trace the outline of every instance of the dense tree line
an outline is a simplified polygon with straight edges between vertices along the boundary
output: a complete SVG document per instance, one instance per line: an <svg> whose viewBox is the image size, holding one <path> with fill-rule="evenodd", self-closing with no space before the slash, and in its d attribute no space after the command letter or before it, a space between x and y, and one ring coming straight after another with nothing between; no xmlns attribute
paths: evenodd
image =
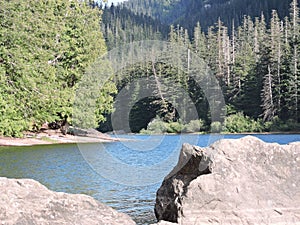
<svg viewBox="0 0 300 225"><path fill-rule="evenodd" d="M233 31L229 36L227 32L228 28L219 20L216 26L209 28L207 37L205 41L209 54L204 56L223 86L228 105L233 111L243 111L246 115L256 118L262 117L263 121L270 121L277 117L284 121L291 119L296 122L300 122L299 111L299 43L300 37L299 22L299 10L297 1L293 0L291 4L289 17L285 17L284 20L280 20L276 10L272 10L272 16L269 22L269 28L266 26L267 22L263 15L259 18L255 18L255 23L250 16L245 16L242 25ZM211 52L210 47L217 50ZM199 35L195 34L195 38Z"/></svg>
<svg viewBox="0 0 300 225"><path fill-rule="evenodd" d="M238 132L239 128L234 128L233 122L247 123L241 131L284 130L299 130L300 115L299 102L299 86L300 82L299 71L299 54L300 28L299 9L297 0L293 0L289 7L289 15L281 19L276 10L273 10L268 20L262 12L259 17L244 16L240 26L235 26L231 30L219 19L215 25L208 28L205 34L198 21L192 33L180 26L171 26L168 41L176 46L182 46L194 52L207 63L220 83L225 97L228 116L225 120L225 130L232 132ZM168 78L170 87L165 95L175 96L180 94L171 85L177 83L187 91L195 103L199 116L203 123L202 130L211 130L209 106L203 93L187 72L182 69L156 63L151 66L151 61L142 65L138 65L123 72L128 79L116 82L119 91L137 77L146 75L150 77L157 74L163 78ZM166 122L177 122L181 120L170 104L166 103L163 98L148 98L138 102L132 112L134 116L131 121L134 132L147 127L148 123L157 115ZM191 121L183 121L188 124ZM134 2L129 0L128 4Z"/></svg>
<svg viewBox="0 0 300 225"><path fill-rule="evenodd" d="M264 12L266 20L269 21L273 9L276 9L281 19L288 15L289 3L291 2L287 0L170 0L131 0L123 3L128 8L137 13L143 13L163 22L161 23L179 25L191 31L190 35L192 35L193 27L199 22L204 31L207 32L208 28L216 23L218 18L222 20L225 26L231 31L233 24L233 20L236 27L242 24L244 15L249 15L253 18L260 16L261 12Z"/></svg>
<svg viewBox="0 0 300 225"><path fill-rule="evenodd" d="M243 16L241 1L235 0L228 2L213 0L208 1L180 0L169 1L143 0L129 0L126 5L106 7L102 15L102 5L92 1L74 1L60 0L38 1L5 0L0 2L0 135L19 136L26 130L39 130L42 124L64 119L72 124L73 116L75 91L87 69L95 60L109 49L120 46L124 43L150 39L167 40L175 47L174 65L169 65L151 60L129 66L114 76L102 90L93 90L92 95L96 97L97 108L92 118L87 118L85 112L75 112L78 119L85 119L87 127L94 126L107 119L107 123L100 126L102 130L107 131L111 129L109 116L112 111L113 96L117 97L116 91L125 90L129 102L133 104L129 117L130 131L137 132L148 129L165 129L169 132L186 131L206 130L219 131L221 124L211 124L210 106L204 93L190 73L176 56L185 55L184 60L188 61L191 52L201 58L211 68L221 87L225 97L228 117L219 119L223 123L226 131L296 130L300 121L299 74L299 61L300 23L298 1L293 0L286 11L286 1L253 1L248 8L251 16ZM203 21L195 11L198 6L200 10L225 10L226 17L220 15L215 25L201 28ZM188 93L197 111L199 118L188 117L192 109L186 108L180 112L180 106L184 107L188 105L181 97L183 92ZM275 2L283 5L279 11L274 10L269 14L260 12L257 18L253 8L270 10ZM153 90L153 95L141 100L137 94L147 87ZM102 62L101 67L105 68L108 77L111 73L109 64ZM82 86L88 90L93 79L92 75ZM133 84L138 78L146 78L147 84ZM136 1L139 3L134 10L127 5ZM165 88L160 87L159 79L165 80ZM232 8L241 10L237 14L229 12ZM89 103L83 94L78 100ZM115 98L116 106L125 104ZM182 24L166 26L164 22ZM183 15L185 20L180 20L179 15ZM100 27L101 15L104 21ZM196 19L201 21L195 25ZM152 120L157 117L156 122Z"/></svg>
<svg viewBox="0 0 300 225"><path fill-rule="evenodd" d="M135 13L142 13L151 17L159 20L163 23L168 24L172 24L187 12L188 8L190 5L190 0L183 1L181 0L171 0L173 1L165 0L159 0L161 1L153 0L145 0L147 1L139 0L130 0L132 1L127 1L123 3L123 6L129 9Z"/></svg>
<svg viewBox="0 0 300 225"><path fill-rule="evenodd" d="M109 50L122 44L140 40L153 39L158 40L167 39L169 31L169 26L163 24L158 20L153 18L148 15L144 14L143 12L135 13L129 9L120 5L114 6L112 3L112 6L108 7L107 4L104 8L102 18L102 31L105 37L106 43ZM100 8L102 7L100 4Z"/></svg>
<svg viewBox="0 0 300 225"><path fill-rule="evenodd" d="M98 57L106 51L105 43L100 28L101 11L97 8L91 8L91 1L50 0L46 1L34 0L30 1L16 0L2 0L0 4L0 118L0 135L19 136L26 130L38 130L43 123L58 121L62 119L72 120L72 110L74 99L74 92L79 81L85 72L87 67ZM110 89L106 91L101 103L102 107L99 113L98 120L104 119L100 115L109 108L112 100L109 96Z"/></svg>

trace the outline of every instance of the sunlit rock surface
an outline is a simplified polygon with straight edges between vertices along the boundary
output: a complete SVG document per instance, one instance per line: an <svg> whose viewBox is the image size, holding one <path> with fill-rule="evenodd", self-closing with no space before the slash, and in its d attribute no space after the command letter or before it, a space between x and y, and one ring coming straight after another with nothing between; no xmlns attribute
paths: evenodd
<svg viewBox="0 0 300 225"><path fill-rule="evenodd" d="M238 140L222 140L206 148L202 148L185 144L183 145L179 161L176 167L165 179L157 192L155 211L157 219L173 222L184 225L229 224L300 224L300 142L288 145L268 144L254 137L249 136Z"/></svg>
<svg viewBox="0 0 300 225"><path fill-rule="evenodd" d="M48 190L47 188L36 181L27 179L14 179L0 178L0 224L11 225L11 224L34 225L63 225L68 224L89 225L133 225L136 223L128 216L100 203L87 195L59 193Z"/></svg>

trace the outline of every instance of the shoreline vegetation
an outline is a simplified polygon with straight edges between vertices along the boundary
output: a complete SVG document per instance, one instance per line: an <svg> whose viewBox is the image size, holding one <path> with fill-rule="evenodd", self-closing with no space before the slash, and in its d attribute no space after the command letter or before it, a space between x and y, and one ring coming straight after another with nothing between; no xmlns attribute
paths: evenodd
<svg viewBox="0 0 300 225"><path fill-rule="evenodd" d="M99 132L98 136L79 136L67 134L68 135L56 134L50 134L42 133L28 134L22 138L10 137L0 136L0 147L11 147L34 146L43 145L66 144L89 143L117 142L120 141L129 141L128 139L120 138L115 138L105 134ZM195 132L191 133L167 133L145 134L141 133L133 134L132 133L129 135L178 135L182 134L187 135L205 135L209 134L232 135L274 135L281 134L290 135L294 134L296 135L300 134L300 131L292 131L288 132L253 132L231 133L226 132L216 133Z"/></svg>
<svg viewBox="0 0 300 225"><path fill-rule="evenodd" d="M139 133L146 134L169 133L223 133L227 134L260 133L299 133L300 129L300 124L293 120L283 121L277 117L269 122L265 122L260 119L255 120L247 116L242 113L237 113L226 116L223 122L224 123L216 121L210 124L206 124L205 120L201 119L196 120L192 120L188 123L184 123L180 120L176 122L166 122L158 117L151 121L148 125L146 129L142 129Z"/></svg>
<svg viewBox="0 0 300 225"><path fill-rule="evenodd" d="M290 121L284 122L277 118L271 122L265 123L261 120L254 120L240 113L226 116L224 123L214 122L209 125L205 124L205 121L201 119L196 120L192 120L187 124L182 123L181 121L168 123L157 117L149 123L146 129L134 133L123 131L116 131L107 133L103 133L95 129L83 129L70 126L67 122L63 127L58 121L55 125L55 129L47 124L42 127L39 131L25 131L21 137L12 137L0 135L0 146L31 146L42 145L65 144L88 143L114 142L117 141L129 141L128 139L109 136L110 134L151 135L171 135L186 134L203 135L207 134L234 135L275 134L300 134L299 124Z"/></svg>
<svg viewBox="0 0 300 225"><path fill-rule="evenodd" d="M153 32L146 28L149 24L146 17L142 20L128 9L120 14L122 8L105 8L93 1L26 1L17 0L13 1L0 1L1 30L0 41L0 135L20 138L28 131L38 132L46 126L52 129L60 129L67 135L69 126L98 127L99 131L105 133L114 129L147 134L193 132L217 133L222 132L236 133L253 132L283 132L300 131L300 100L299 96L300 68L298 64L300 35L300 9L296 0L290 0L290 7L285 9L287 16L281 19L275 8L267 18L262 14L257 17L246 15L239 19L240 25L232 28L225 26L220 17L205 33L197 21L189 29L171 24L166 39L161 38L159 29L155 28ZM165 50L152 46L151 52L148 45L132 45L129 53L126 45L133 42L142 43L147 40L160 40L167 45ZM121 54L116 54L121 71L114 71L113 60L100 60L100 56L109 55L115 46ZM39 143L67 141L44 136ZM130 112L128 119L130 129L122 123L125 122L123 110ZM151 57L132 60L144 52L148 50ZM205 82L202 74L217 81L212 85ZM168 7L158 1L152 1L158 7ZM129 20L136 21L138 26L131 26ZM200 64L193 64L197 58ZM196 1L190 1L200 7ZM119 125L113 128L113 124Z"/></svg>

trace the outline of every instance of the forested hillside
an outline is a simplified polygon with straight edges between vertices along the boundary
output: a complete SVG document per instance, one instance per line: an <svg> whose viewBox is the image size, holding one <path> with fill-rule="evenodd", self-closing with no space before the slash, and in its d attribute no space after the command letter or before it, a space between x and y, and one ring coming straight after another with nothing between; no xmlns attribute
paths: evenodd
<svg viewBox="0 0 300 225"><path fill-rule="evenodd" d="M108 49L112 49L114 47L119 46L125 43L136 41L149 39L162 40L167 39L169 32L169 25L164 24L159 20L142 13L137 14L127 8L120 5L115 6L113 5L108 8L107 5L104 9L102 17L102 31L105 37L106 42Z"/></svg>
<svg viewBox="0 0 300 225"><path fill-rule="evenodd" d="M0 5L0 120L0 135L13 136L21 136L23 131L30 130L38 130L43 123L58 121L64 119L72 122L72 110L76 85L83 75L87 67L98 57L106 51L105 43L100 29L101 11L97 8L92 9L90 1L51 0L47 1L34 0L30 1L16 0L1 0ZM101 121L101 110L110 109L111 99L107 93L102 94L107 97L101 101L102 107L98 116Z"/></svg>
<svg viewBox="0 0 300 225"><path fill-rule="evenodd" d="M267 21L270 21L272 10L276 9L280 18L282 19L287 16L290 3L290 0L130 0L124 3L124 6L136 13L143 13L161 21L161 23L179 25L191 31L198 21L205 32L208 28L216 23L219 17L223 22L231 31L232 25L238 26L242 24L244 15L248 15L254 18L260 16L262 12L263 12Z"/></svg>
<svg viewBox="0 0 300 225"><path fill-rule="evenodd" d="M169 25L174 23L178 18L182 17L186 13L191 2L191 0L184 1L180 0L163 0L159 1L153 0L145 0L147 1L139 0L130 0L132 1L127 1L123 3L123 6L129 9L135 13L137 14L140 13L150 16L153 18L158 19L162 22Z"/></svg>
<svg viewBox="0 0 300 225"><path fill-rule="evenodd" d="M199 12L204 8L200 4L210 4L206 8L226 9L219 17L214 15L215 23L204 33L199 22L190 31L179 25L171 25L168 41L176 45L185 47L195 53L207 63L214 73L222 87L226 102L228 115L222 128L227 132L271 131L282 130L287 131L298 130L300 119L299 101L300 67L299 63L300 53L299 45L300 41L300 26L299 9L297 0L289 1L252 1L247 4L243 1L233 0L223 5L224 1L162 1L159 5L157 0L147 1L129 0L124 6L131 6L132 10L140 13L144 13L168 22L173 22L171 18L165 19L159 16L173 15L172 10L185 11L185 8L191 10L184 18L188 22L190 17L196 20L201 13L196 13L199 8ZM207 130L221 126L217 124L211 125L209 107L204 95L186 71L177 70L168 66L157 64L153 65L149 62L123 72L128 77L127 81L117 81L116 85L119 91L136 77L143 76L154 76L156 72L163 78L171 79L175 83L180 84L184 90L188 91L196 106L200 119L196 124L202 128L196 130ZM167 128L160 128L165 125L158 124L154 129L166 129L171 132L180 131L187 128L187 124L194 121L181 121L174 109L160 98L150 98L139 101L132 111L131 130L136 132L142 129L152 129L147 126L157 113L167 124ZM223 23L222 18L230 18L235 19L235 24L241 24L231 29ZM281 6L279 15L277 10L272 10L269 17L268 14L276 2ZM193 7L178 7L181 4L187 4L194 3ZM244 12L248 12L257 17L244 15ZM191 27L194 22L190 22L187 27ZM179 95L173 91L173 95Z"/></svg>
<svg viewBox="0 0 300 225"><path fill-rule="evenodd" d="M90 0L84 1L52 0L44 1L0 0L0 135L11 136L21 136L25 130L38 131L43 124L63 121L72 124L75 115L86 120L95 127L99 124L102 131L111 131L110 114L113 110L113 103L122 104L117 98L123 89L127 91L126 101L134 103L129 116L130 128L125 132L180 132L209 131L246 132L273 131L300 131L300 96L299 92L300 78L300 19L298 1L294 0L225 0L130 0L122 5L102 8L102 5ZM151 40L163 40L175 46L173 50L189 61L191 53L199 57L209 66L221 87L226 103L227 115L212 123L211 107L204 92L191 75L189 68L184 68L179 60L169 65L150 58L150 52L148 61L128 66L111 77L109 63L101 65L110 78L102 90L93 90L93 97L97 99L97 107L93 118L86 118L84 113L74 111L74 99L79 83L89 67L100 56L112 49L134 41ZM188 118L180 114L175 106L168 98L179 99L183 92L188 94L198 114L198 118ZM153 96L138 100L139 93L148 88L153 89ZM129 86L144 77L148 82L142 86ZM164 91L160 87L159 80L164 80L167 87ZM120 61L126 61L126 56L122 54ZM80 101L86 101L84 95ZM182 105L187 102L177 102ZM185 114L190 113L187 108Z"/></svg>

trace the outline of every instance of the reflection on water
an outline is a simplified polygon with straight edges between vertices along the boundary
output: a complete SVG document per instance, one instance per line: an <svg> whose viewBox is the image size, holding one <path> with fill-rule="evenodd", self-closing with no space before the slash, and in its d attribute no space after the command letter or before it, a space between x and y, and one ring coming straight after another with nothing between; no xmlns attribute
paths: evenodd
<svg viewBox="0 0 300 225"><path fill-rule="evenodd" d="M156 221L153 213L156 191L159 187L163 176L167 175L170 170L176 164L180 148L183 142L187 142L204 146L216 139L223 137L218 136L212 137L208 135L171 135L169 136L156 136L149 138L149 136L121 136L125 138L134 138L138 140L132 142L118 143L106 143L104 150L115 159L128 165L139 167L148 166L154 167L165 160L167 167L160 171L160 176L157 176L157 181L148 186L143 185L143 181L147 182L149 177L153 176L154 171L147 171L142 174L122 174L122 180L136 179L141 185L130 186L111 181L112 179L104 178L102 172L98 169L103 167L99 164L102 154L93 154L96 171L91 168L84 158L80 151L93 148L100 149L98 145L80 145L78 149L78 145L59 145L27 147L0 147L0 176L15 178L32 178L42 183L52 190L73 193L87 194L112 207L120 211L128 214L139 224L148 224ZM295 141L300 141L300 135L256 135L260 138L268 142L277 142L283 144ZM226 138L237 138L242 137L242 135L226 135ZM170 159L169 155L175 155Z"/></svg>
<svg viewBox="0 0 300 225"><path fill-rule="evenodd" d="M31 178L37 180L52 190L73 193L87 194L108 205L120 211L128 214L140 224L148 224L155 221L153 210L155 198L155 193L160 184L155 184L150 186L132 187L116 183L102 177L91 169L88 163L86 163L76 145L56 145L54 146L16 147L0 147L0 176L12 178Z"/></svg>

